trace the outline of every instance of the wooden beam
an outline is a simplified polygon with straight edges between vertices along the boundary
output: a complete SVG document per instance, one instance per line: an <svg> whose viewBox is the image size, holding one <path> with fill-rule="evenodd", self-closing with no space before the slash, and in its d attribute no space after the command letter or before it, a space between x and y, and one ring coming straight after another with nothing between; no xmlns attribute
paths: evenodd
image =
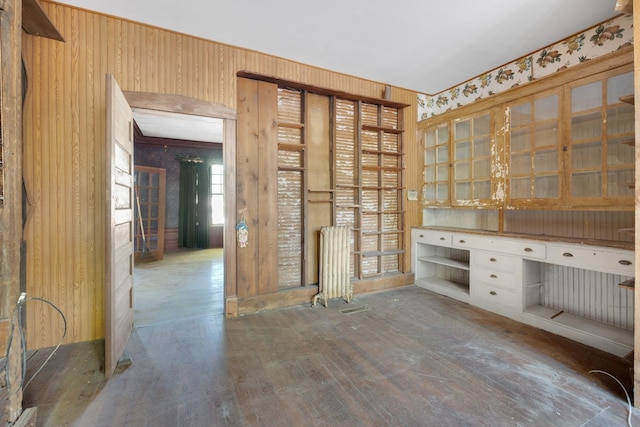
<svg viewBox="0 0 640 427"><path fill-rule="evenodd" d="M22 27L27 34L35 35L52 39L64 42L65 41L63 37L52 22L50 20L46 13L37 0L22 0L23 15L22 20Z"/></svg>
<svg viewBox="0 0 640 427"><path fill-rule="evenodd" d="M145 92L127 91L123 92L129 104L132 109L138 108L179 113L207 117L236 120L236 111L225 106L181 95L171 94L162 94Z"/></svg>
<svg viewBox="0 0 640 427"><path fill-rule="evenodd" d="M317 94L330 96L334 95L344 99L359 101L383 105L388 107L397 108L403 108L408 107L411 105L377 98L361 96L353 94L324 88L287 80L272 76L267 76L247 71L238 71L237 76L255 80L264 81L277 84L280 87L285 87L308 91L309 92Z"/></svg>

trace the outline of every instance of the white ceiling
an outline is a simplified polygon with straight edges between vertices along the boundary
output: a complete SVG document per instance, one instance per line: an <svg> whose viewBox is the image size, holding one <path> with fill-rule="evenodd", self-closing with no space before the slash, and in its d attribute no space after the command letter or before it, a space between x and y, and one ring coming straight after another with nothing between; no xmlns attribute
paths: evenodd
<svg viewBox="0 0 640 427"><path fill-rule="evenodd" d="M213 0L57 0L60 2L236 46L254 50L328 69L429 94L435 94L508 62L558 41L616 15L615 0L396 0L235 0L231 1Z"/></svg>
<svg viewBox="0 0 640 427"><path fill-rule="evenodd" d="M393 0L249 0L180 0L56 0L78 7L293 60L303 63L428 94L435 94L567 37L617 15L615 11L616 0ZM159 117L138 111L136 121L144 134L188 140L210 140L221 129L219 125L198 121L188 124L192 117Z"/></svg>
<svg viewBox="0 0 640 427"><path fill-rule="evenodd" d="M143 136L205 142L223 143L223 120L207 117L197 116L137 108L133 110L134 119Z"/></svg>

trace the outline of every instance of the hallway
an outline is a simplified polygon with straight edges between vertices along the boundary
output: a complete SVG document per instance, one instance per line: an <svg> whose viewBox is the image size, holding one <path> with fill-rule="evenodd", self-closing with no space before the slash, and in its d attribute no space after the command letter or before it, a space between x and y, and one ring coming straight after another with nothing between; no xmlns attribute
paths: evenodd
<svg viewBox="0 0 640 427"><path fill-rule="evenodd" d="M162 260L137 264L134 273L134 326L138 328L170 321L176 321L206 315L224 315L224 279L223 248L211 249L181 250L165 254Z"/></svg>

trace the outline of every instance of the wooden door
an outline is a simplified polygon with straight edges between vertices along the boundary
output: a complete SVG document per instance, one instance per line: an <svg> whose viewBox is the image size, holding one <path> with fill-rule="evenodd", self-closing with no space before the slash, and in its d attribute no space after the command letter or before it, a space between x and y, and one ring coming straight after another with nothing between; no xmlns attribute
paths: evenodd
<svg viewBox="0 0 640 427"><path fill-rule="evenodd" d="M143 251L145 242L149 251L153 256L152 260L162 260L164 253L165 202L166 190L166 170L162 168L157 168L141 166L135 166L135 195L138 199L136 206L140 206L139 215L136 210L135 227L135 259L136 261Z"/></svg>
<svg viewBox="0 0 640 427"><path fill-rule="evenodd" d="M123 353L133 327L133 270L134 256L133 233L134 196L133 191L133 116L131 108L114 78L111 74L107 74L106 79L106 221L107 228L106 235L105 303L105 376L111 376L116 367L118 360Z"/></svg>

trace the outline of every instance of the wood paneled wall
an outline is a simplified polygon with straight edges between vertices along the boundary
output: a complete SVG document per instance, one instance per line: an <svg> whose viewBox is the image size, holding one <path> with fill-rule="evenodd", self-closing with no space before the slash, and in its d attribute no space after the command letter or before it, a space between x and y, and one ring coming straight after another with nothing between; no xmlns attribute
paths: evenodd
<svg viewBox="0 0 640 427"><path fill-rule="evenodd" d="M29 88L24 111L24 163L28 202L25 235L27 242L27 291L29 296L45 298L60 308L68 321L67 343L97 339L104 337L104 299L103 295L105 226L104 152L105 148L105 73L112 73L123 90L185 95L233 108L237 107L236 74L242 70L369 97L382 97L385 85L254 52L49 2L43 1L42 6L67 42L24 35L23 54L28 73ZM393 87L392 100L412 105L405 110L406 184L409 189L420 189L420 150L416 143L416 92ZM31 303L27 308L27 342L30 349L56 345L64 327L60 316L46 305ZM409 227L422 224L422 209L417 202L407 202L406 241L410 241Z"/></svg>

